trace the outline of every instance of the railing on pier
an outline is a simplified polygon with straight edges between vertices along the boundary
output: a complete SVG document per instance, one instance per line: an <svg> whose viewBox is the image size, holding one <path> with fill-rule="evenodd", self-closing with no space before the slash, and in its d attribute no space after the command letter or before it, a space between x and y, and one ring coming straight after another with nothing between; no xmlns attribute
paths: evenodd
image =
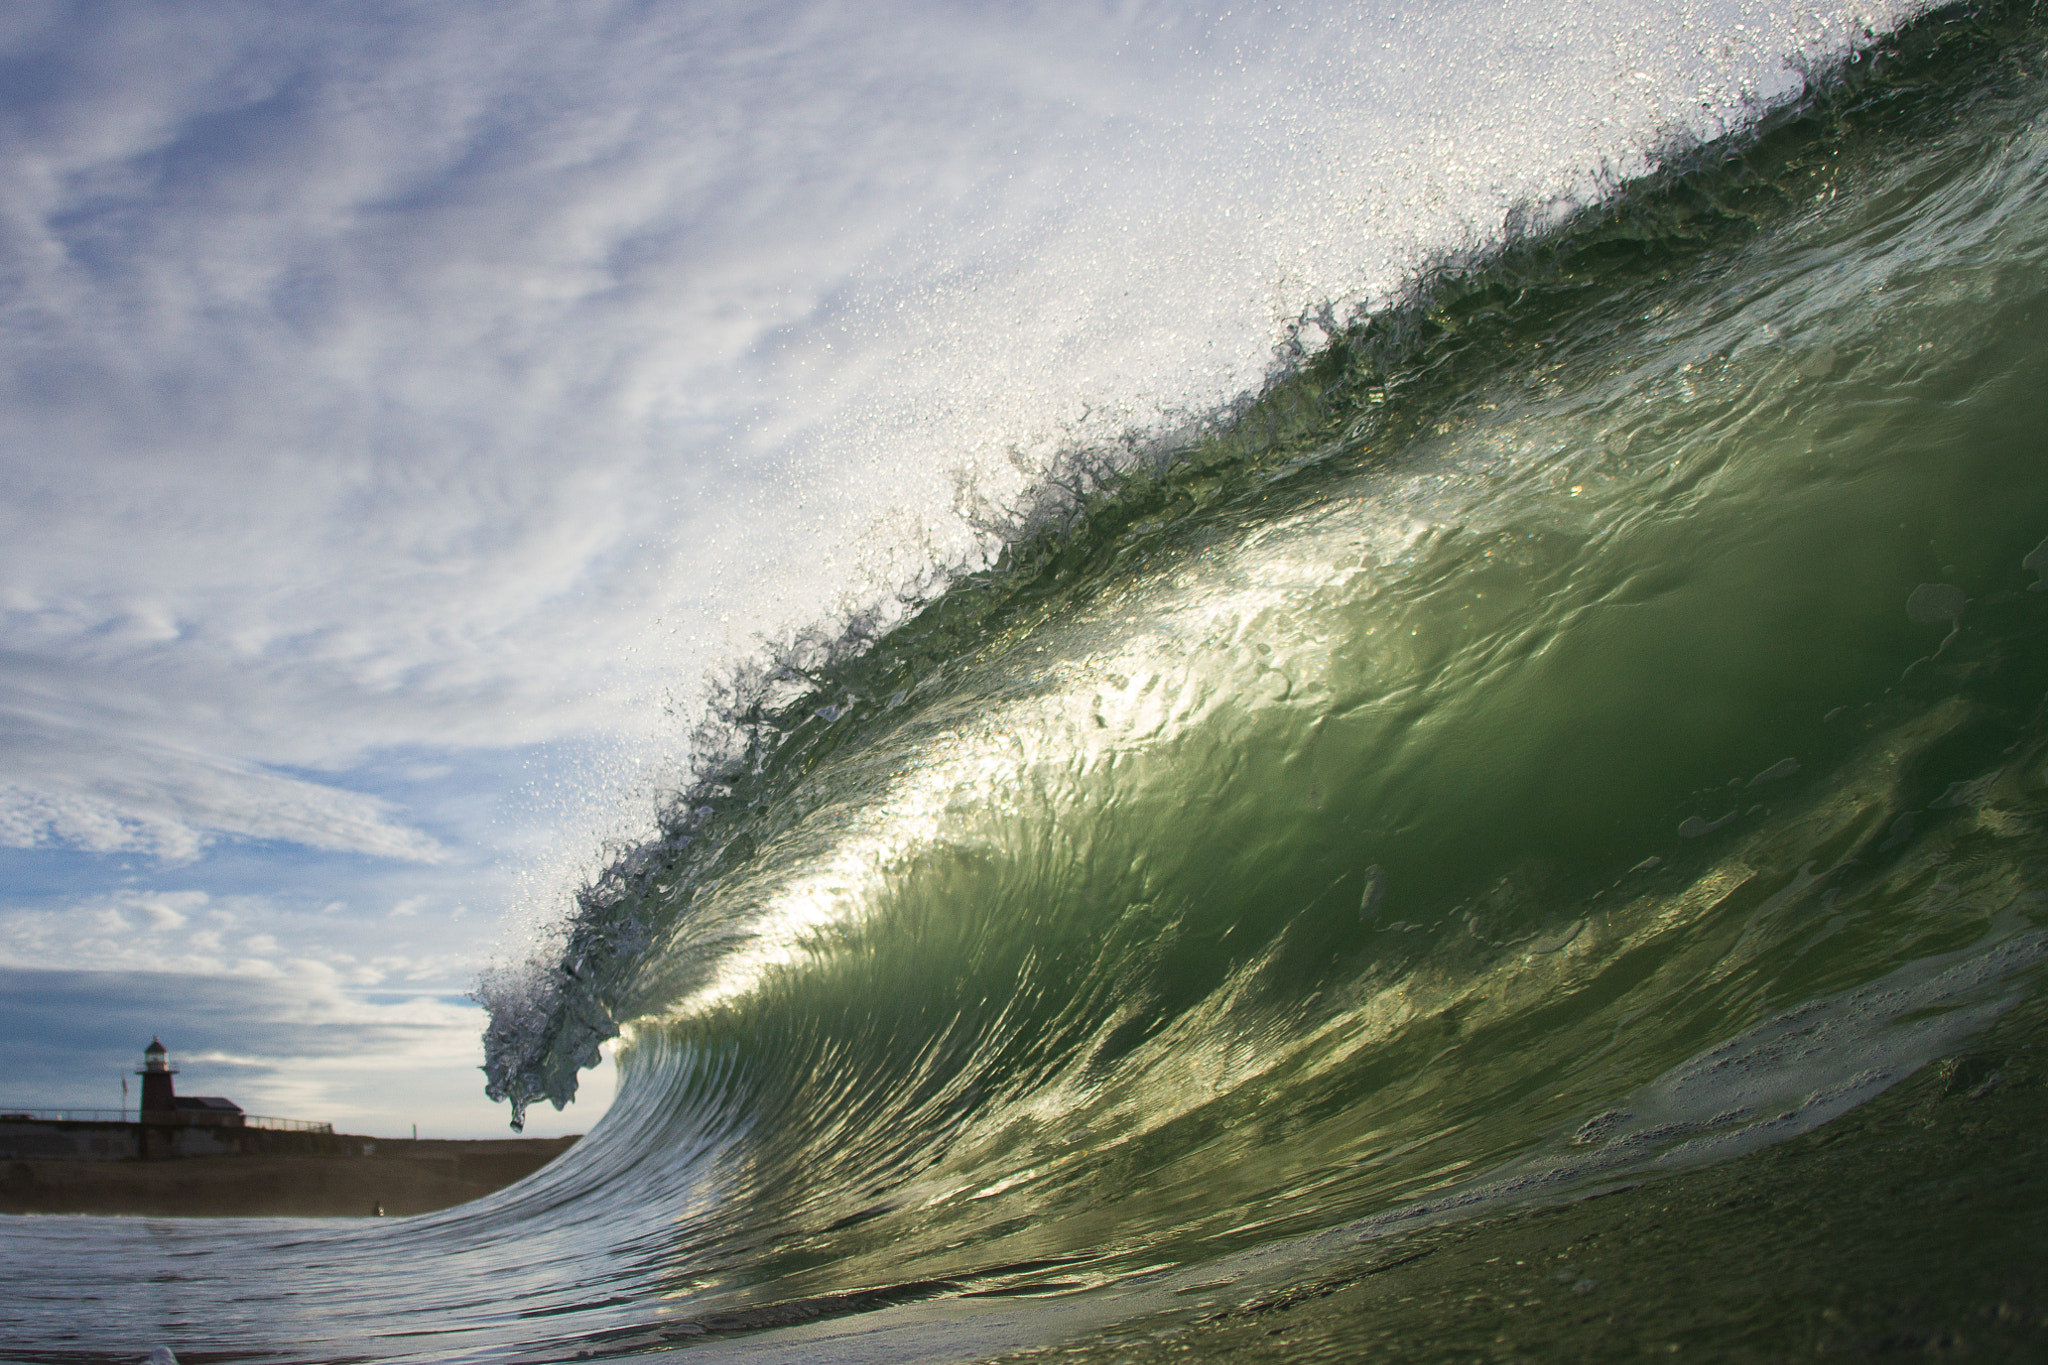
<svg viewBox="0 0 2048 1365"><path fill-rule="evenodd" d="M332 1134L334 1130L331 1123L257 1115L239 1115L239 1122L223 1122L217 1111L172 1111L167 1115L155 1114L144 1117L129 1109L70 1108L62 1109L31 1109L0 1107L0 1121L71 1122L163 1122L196 1126L235 1126L268 1130Z"/></svg>
<svg viewBox="0 0 2048 1365"><path fill-rule="evenodd" d="M334 1130L331 1123L256 1115L245 1115L242 1126L273 1130L332 1134Z"/></svg>

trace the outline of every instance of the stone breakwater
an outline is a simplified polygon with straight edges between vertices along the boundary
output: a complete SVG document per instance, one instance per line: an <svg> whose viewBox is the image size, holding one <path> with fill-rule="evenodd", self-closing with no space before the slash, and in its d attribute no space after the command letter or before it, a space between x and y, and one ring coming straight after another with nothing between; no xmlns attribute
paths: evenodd
<svg viewBox="0 0 2048 1365"><path fill-rule="evenodd" d="M481 1197L539 1170L578 1139L426 1140L345 1138L344 1149L333 1154L235 1154L159 1161L15 1160L0 1162L0 1213L181 1217L332 1217L399 1216L430 1212Z"/></svg>

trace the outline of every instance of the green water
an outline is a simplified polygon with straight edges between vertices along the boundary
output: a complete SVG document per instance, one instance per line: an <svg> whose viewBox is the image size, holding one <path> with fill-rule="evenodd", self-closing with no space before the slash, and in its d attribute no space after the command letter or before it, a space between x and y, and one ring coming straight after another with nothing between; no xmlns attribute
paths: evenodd
<svg viewBox="0 0 2048 1365"><path fill-rule="evenodd" d="M952 1295L1030 1298L1046 1339L1079 1338L1083 1356L1505 1358L1622 1355L1674 1345L1775 1359L1939 1331L2017 1353L2039 1324L2028 1270L2007 1298L1991 1268L2039 1246L2027 1150L2048 908L2039 873L2048 796L2048 491L2048 135L2043 28L2022 8L1941 12L1861 54L1808 102L1735 142L1668 152L1664 171L1556 230L1426 272L1404 304L1312 329L1300 363L1197 435L1075 454L1041 503L999 514L1008 549L886 632L815 638L733 683L699 740L711 760L663 813L663 840L624 858L584 895L541 1023L502 1010L492 1080L515 1098L558 1097L596 1039L620 1031L625 1085L606 1139L640 1163L715 1150L716 1205L681 1222L661 1257L677 1339ZM1969 1168L1923 1189L1914 1166Z"/></svg>
<svg viewBox="0 0 2048 1365"><path fill-rule="evenodd" d="M1276 1292L1242 1295L1221 1284L1189 1293L1182 1308L1131 1322L1094 1341L1005 1359L1111 1360L1139 1365L1181 1360L1299 1361L1381 1359L1424 1362L1697 1359L1737 1361L1836 1360L2038 1360L2048 1353L2048 1186L2039 1158L2048 1112L2047 1032L2038 1006L2013 1014L1961 1051L1828 1127L1738 1161L1561 1205L1370 1244L1342 1262Z"/></svg>

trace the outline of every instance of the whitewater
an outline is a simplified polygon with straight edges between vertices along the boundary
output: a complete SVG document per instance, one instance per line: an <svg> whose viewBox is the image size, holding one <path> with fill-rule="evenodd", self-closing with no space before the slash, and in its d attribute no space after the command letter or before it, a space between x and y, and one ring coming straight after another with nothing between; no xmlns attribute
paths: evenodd
<svg viewBox="0 0 2048 1365"><path fill-rule="evenodd" d="M832 589L845 610L805 629L762 611L773 646L731 664L696 700L688 766L528 956L487 978L486 1083L513 1111L567 1101L604 1044L616 1049L620 1095L591 1135L535 1177L472 1205L402 1221L0 1219L0 1359L69 1364L139 1360L161 1345L189 1361L579 1360L681 1352L716 1360L1615 1359L1669 1351L1730 1359L1961 1348L2017 1359L2048 1348L2042 1177L2048 808L2048 16L2027 3L1686 21L1646 56L1624 18L1560 24L1529 118L1475 90L1471 125L1407 140L1348 149L1375 173L1359 192L1331 138L1314 147L1378 233L1305 238L1278 352L1251 340L1235 303L1130 337L1061 279L977 311L971 270L931 299L931 342L899 386L874 395L859 440L960 440L953 529L882 546ZM1427 81L1486 70L1491 10L1426 15L1448 54ZM1220 249L1197 283L1221 301L1264 289ZM1147 268L1112 231L1093 245L1143 293ZM977 388L987 373L1054 376L1069 392Z"/></svg>

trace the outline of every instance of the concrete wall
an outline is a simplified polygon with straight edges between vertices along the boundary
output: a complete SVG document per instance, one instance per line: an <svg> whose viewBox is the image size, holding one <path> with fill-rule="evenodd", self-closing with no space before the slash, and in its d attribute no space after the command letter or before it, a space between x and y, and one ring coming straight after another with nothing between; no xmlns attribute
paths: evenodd
<svg viewBox="0 0 2048 1365"><path fill-rule="evenodd" d="M165 1159L215 1155L361 1155L365 1138L344 1135L260 1129L209 1124L10 1120L0 1120L0 1160L102 1160Z"/></svg>
<svg viewBox="0 0 2048 1365"><path fill-rule="evenodd" d="M198 1217L216 1216L367 1217L380 1207L387 1217L423 1213L479 1197L537 1169L571 1145L573 1138L478 1140L374 1140L375 1154L247 1154L186 1160L0 1160L0 1214L75 1214ZM6 1302L6 1286L0 1282L0 1305Z"/></svg>
<svg viewBox="0 0 2048 1365"><path fill-rule="evenodd" d="M120 1160L138 1157L137 1124L116 1122L46 1122L22 1120L0 1120L0 1159Z"/></svg>

